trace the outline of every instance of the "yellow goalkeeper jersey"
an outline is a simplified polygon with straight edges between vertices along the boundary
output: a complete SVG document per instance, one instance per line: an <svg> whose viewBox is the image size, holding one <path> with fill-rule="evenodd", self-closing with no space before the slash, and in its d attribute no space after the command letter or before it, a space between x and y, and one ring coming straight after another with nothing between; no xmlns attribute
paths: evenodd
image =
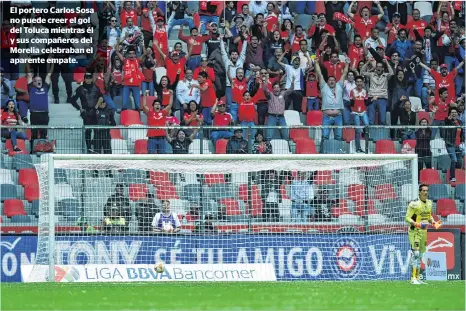
<svg viewBox="0 0 466 311"><path fill-rule="evenodd" d="M425 203L419 199L416 200L409 203L405 219L406 222L410 223L411 220L418 223L423 222L429 222L432 216L432 200L427 199ZM410 227L411 230L416 229L412 224ZM421 230L427 230L425 229L418 229Z"/></svg>

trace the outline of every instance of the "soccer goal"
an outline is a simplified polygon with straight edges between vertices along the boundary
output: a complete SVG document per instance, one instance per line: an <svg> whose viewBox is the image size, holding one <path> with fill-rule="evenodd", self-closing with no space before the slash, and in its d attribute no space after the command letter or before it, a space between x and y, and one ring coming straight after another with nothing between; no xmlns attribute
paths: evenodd
<svg viewBox="0 0 466 311"><path fill-rule="evenodd" d="M146 281L328 280L409 279L409 248L404 217L408 202L417 197L418 163L416 154L361 154L221 155L62 155L52 154L37 166L40 188L39 234L35 266L22 267L23 281L81 281L85 282Z"/></svg>

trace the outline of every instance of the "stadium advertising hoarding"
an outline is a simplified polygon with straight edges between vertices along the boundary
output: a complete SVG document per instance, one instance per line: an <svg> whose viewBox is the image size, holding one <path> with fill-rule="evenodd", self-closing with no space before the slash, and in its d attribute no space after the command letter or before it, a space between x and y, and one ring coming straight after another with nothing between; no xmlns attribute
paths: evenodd
<svg viewBox="0 0 466 311"><path fill-rule="evenodd" d="M240 234L227 235L147 236L56 236L57 265L100 264L152 265L160 260L170 264L206 264L229 263L234 264L273 263L277 280L311 280L384 279L405 280L409 279L409 246L405 234L382 235L378 234L316 234L302 235L282 234L254 234L250 235ZM20 266L30 264L34 261L37 242L37 236L3 236L1 244L2 250L2 281L21 281ZM459 230L441 230L429 232L428 251L445 252L447 257L448 279L460 279L461 263ZM248 245L254 247L245 247L246 241Z"/></svg>
<svg viewBox="0 0 466 311"><path fill-rule="evenodd" d="M227 282L276 281L273 264L263 264L215 264L211 265L195 264L185 264L165 265L164 271L160 273L156 272L154 265L143 264L133 265L100 264L57 266L55 268L55 280L58 282L136 282L140 281L149 282L190 281L200 282L205 281L209 282L220 281ZM48 266L40 266L24 265L21 272L23 277L23 282L42 282L47 280L48 270ZM34 274L31 278L31 272L34 266Z"/></svg>

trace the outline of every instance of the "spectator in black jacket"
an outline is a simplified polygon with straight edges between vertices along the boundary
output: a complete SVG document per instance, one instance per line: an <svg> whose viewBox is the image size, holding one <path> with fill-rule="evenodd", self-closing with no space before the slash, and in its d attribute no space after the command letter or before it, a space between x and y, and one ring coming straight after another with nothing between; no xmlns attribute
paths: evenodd
<svg viewBox="0 0 466 311"><path fill-rule="evenodd" d="M418 129L415 134L416 134L416 144L415 151L418 156L418 168L420 172L424 167L429 169L432 168L431 161L432 153L430 149L430 142L432 135L432 131L430 127L429 128L429 123L427 119L424 118L419 121L419 125L424 127Z"/></svg>
<svg viewBox="0 0 466 311"><path fill-rule="evenodd" d="M100 97L95 107L96 111L96 125L108 127L109 126L117 126L114 118L114 110L107 106L107 105L103 98L104 97ZM93 144L94 148L94 152L105 154L112 154L111 143L110 128L103 128L101 129L96 129L94 133L94 142Z"/></svg>
<svg viewBox="0 0 466 311"><path fill-rule="evenodd" d="M448 128L444 129L444 138L446 146L447 151L451 159L450 174L450 182L456 182L455 171L459 158L461 159L464 155L459 146L460 146L461 142L464 142L464 130L460 121L457 119L458 115L458 109L454 106L450 106L449 110L449 114L445 121L445 126L453 126L457 128Z"/></svg>
<svg viewBox="0 0 466 311"><path fill-rule="evenodd" d="M95 85L93 81L93 77L92 73L86 73L84 77L84 81L82 85L77 88L75 92L71 99L71 103L76 109L80 111L84 126L85 125L96 125L96 105L99 98L103 96L99 88ZM85 137L88 153L92 152L92 129L86 128L85 133ZM80 107L77 103L78 98L80 101Z"/></svg>
<svg viewBox="0 0 466 311"><path fill-rule="evenodd" d="M248 143L243 137L243 133L242 129L235 129L234 132L234 136L232 136L227 144L226 149L227 154L247 154L248 152Z"/></svg>
<svg viewBox="0 0 466 311"><path fill-rule="evenodd" d="M415 125L416 117L416 113L412 111L411 110L411 104L409 100L405 100L403 105L403 109L401 110L400 117L400 124L402 125L409 126L413 126ZM404 140L413 139L416 137L415 134L414 129L406 128L400 130L400 137L402 141Z"/></svg>
<svg viewBox="0 0 466 311"><path fill-rule="evenodd" d="M119 214L127 219L131 216L131 209L129 199L125 196L124 185L122 184L117 184L115 188L115 193L110 196L107 200L106 204L104 207L104 217L108 217L112 208L116 208L119 210Z"/></svg>
<svg viewBox="0 0 466 311"><path fill-rule="evenodd" d="M279 209L278 204L281 203L280 188L280 179L275 170L268 170L260 173L261 196L264 206L262 214L264 222L279 222Z"/></svg>
<svg viewBox="0 0 466 311"><path fill-rule="evenodd" d="M136 215L138 223L138 231L149 232L153 230L151 224L154 217L158 210L155 201L156 199L153 193L149 193L146 199L139 203L136 209Z"/></svg>
<svg viewBox="0 0 466 311"><path fill-rule="evenodd" d="M310 202L310 204L315 211L315 221L330 221L332 220L331 211L332 207L336 206L336 200L330 199L329 200L329 195L327 190L323 189L320 189L317 193L316 197Z"/></svg>

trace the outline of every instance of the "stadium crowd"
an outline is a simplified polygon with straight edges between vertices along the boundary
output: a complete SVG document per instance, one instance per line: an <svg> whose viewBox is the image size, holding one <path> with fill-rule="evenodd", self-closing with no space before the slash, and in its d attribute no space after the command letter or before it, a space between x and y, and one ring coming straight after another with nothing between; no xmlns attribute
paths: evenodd
<svg viewBox="0 0 466 311"><path fill-rule="evenodd" d="M320 152L327 153L325 141L340 141L346 139L343 126L354 127L355 152L365 153L360 138L369 135L368 126L383 125L422 126L418 128L392 128L385 139L401 142L404 152L417 152L421 169L432 169L430 141L439 138L443 140L451 160L449 182L456 182L455 170L464 167L465 48L464 1L327 1L323 2L253 1L199 1L194 3L183 1L81 1L80 6L94 8L98 13L98 23L79 25L29 25L33 27L59 27L94 28L94 34L76 33L76 37L93 37L95 54L74 55L58 54L48 56L31 54L27 57L75 58L76 63L46 66L42 64L28 65L20 75L20 67L9 62L10 58L19 57L9 50L14 44L9 39L18 35L8 31L13 27L7 13L2 18L2 54L1 83L2 125L11 126L2 129L2 138L10 139L13 152L23 151L16 141L27 138L13 127L19 125L49 125L49 105L66 105L59 98L59 78L63 79L68 103L79 110L85 126L103 125L115 127L117 114L123 126L126 120L136 118L135 124L141 124L140 113L147 115L147 126L158 127L180 125L185 127L179 130L148 129L147 153L165 153L169 143L174 153L188 153L189 145L202 134L218 148L219 141L226 142L226 153L273 153L274 126L280 126L281 139L290 140L294 134L288 128L286 113L292 111L309 126L323 126ZM111 153L110 129L93 130L88 128L85 135L88 152ZM47 138L47 129L36 129L32 131L31 146L36 138ZM34 1L11 1L8 5L35 6ZM207 131L199 130L199 125L216 127ZM270 126L265 130L254 130L256 125ZM51 87L54 100L49 102L48 92ZM177 34L178 40L171 46L173 33ZM309 130L302 141L309 143ZM438 126L453 126L438 131ZM229 129L236 124L243 129ZM56 5L55 1L48 1L48 6ZM75 47L88 46L78 42ZM46 34L27 34L40 37Z"/></svg>

